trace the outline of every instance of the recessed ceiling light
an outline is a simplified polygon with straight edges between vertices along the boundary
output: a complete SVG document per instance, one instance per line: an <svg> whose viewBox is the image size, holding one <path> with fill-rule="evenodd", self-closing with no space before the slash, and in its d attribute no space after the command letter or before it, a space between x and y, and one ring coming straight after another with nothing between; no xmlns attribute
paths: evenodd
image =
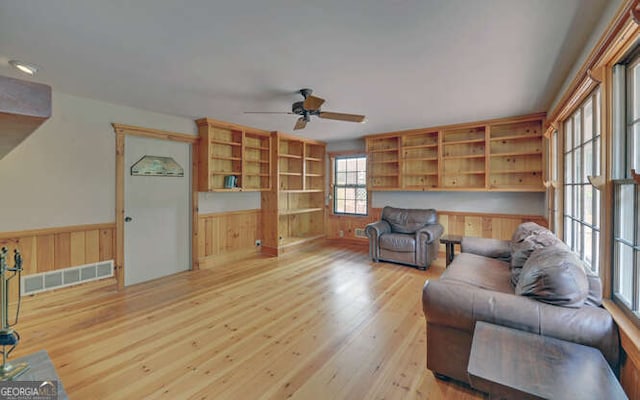
<svg viewBox="0 0 640 400"><path fill-rule="evenodd" d="M35 75L38 69L35 65L22 62L23 61L15 60L10 60L9 63L11 65L22 72L31 76Z"/></svg>

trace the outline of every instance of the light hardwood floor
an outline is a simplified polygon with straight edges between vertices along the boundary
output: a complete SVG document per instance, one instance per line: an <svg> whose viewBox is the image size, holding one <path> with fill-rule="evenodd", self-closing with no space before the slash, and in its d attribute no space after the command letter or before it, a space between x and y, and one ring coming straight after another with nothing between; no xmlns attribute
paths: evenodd
<svg viewBox="0 0 640 400"><path fill-rule="evenodd" d="M16 351L15 358L42 349L47 350L71 399L285 399L483 399L480 393L453 383L436 380L425 367L425 323L421 305L421 289L425 280L436 277L443 271L444 257L440 257L427 272L388 263L371 263L362 245L324 245L275 258L257 258L193 272L187 272L117 291L113 279L26 298L17 328L23 340Z"/></svg>

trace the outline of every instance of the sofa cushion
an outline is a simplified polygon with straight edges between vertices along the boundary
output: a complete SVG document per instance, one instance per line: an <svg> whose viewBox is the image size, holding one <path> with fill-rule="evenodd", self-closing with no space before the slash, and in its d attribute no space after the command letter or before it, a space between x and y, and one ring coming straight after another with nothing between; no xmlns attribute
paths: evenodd
<svg viewBox="0 0 640 400"><path fill-rule="evenodd" d="M483 289L512 294L515 294L510 281L509 263L495 259L469 253L459 253L454 259L441 276L441 280L454 281L464 283Z"/></svg>
<svg viewBox="0 0 640 400"><path fill-rule="evenodd" d="M534 250L553 245L563 245L563 243L549 230L533 222L527 222L519 225L513 235L511 245L511 282L515 287L518 282L522 267Z"/></svg>
<svg viewBox="0 0 640 400"><path fill-rule="evenodd" d="M419 229L429 224L433 224L437 223L437 214L435 209L405 209L386 206L383 210L382 215L382 219L386 221L390 224L392 232L399 233L405 233L409 234L414 233Z"/></svg>
<svg viewBox="0 0 640 400"><path fill-rule="evenodd" d="M573 252L566 248L558 246L550 246L536 249L530 256L522 269L518 283L515 289L515 294L533 298L539 301L559 306L579 308L584 304L589 292L589 285L583 264Z"/></svg>
<svg viewBox="0 0 640 400"><path fill-rule="evenodd" d="M599 276L595 274L585 266L586 275L587 275L589 289L587 298L585 302L585 305L593 306L598 307L602 305L602 284Z"/></svg>
<svg viewBox="0 0 640 400"><path fill-rule="evenodd" d="M397 233L387 233L380 236L379 243L379 248L399 252L415 252L415 240L414 235L410 235Z"/></svg>

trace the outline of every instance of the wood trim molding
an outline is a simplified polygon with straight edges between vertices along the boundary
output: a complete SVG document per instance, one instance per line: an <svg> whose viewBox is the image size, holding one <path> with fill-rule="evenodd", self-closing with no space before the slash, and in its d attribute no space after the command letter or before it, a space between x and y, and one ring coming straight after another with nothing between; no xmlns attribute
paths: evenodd
<svg viewBox="0 0 640 400"><path fill-rule="evenodd" d="M207 117L198 119L195 122L198 127L208 126L221 127L233 130L246 131L244 132L261 134L267 136L272 134L269 131L234 123L226 121L219 120Z"/></svg>
<svg viewBox="0 0 640 400"><path fill-rule="evenodd" d="M92 230L111 229L115 229L115 222L108 223L91 224L81 225L77 225L61 227L56 227L9 232L0 232L0 240L4 240L28 236L38 236L49 235L63 232L68 233L75 232Z"/></svg>
<svg viewBox="0 0 640 400"><path fill-rule="evenodd" d="M207 218L223 216L238 215L261 213L261 209L256 209L238 210L236 211L218 212L199 214L198 215L199 218Z"/></svg>
<svg viewBox="0 0 640 400"><path fill-rule="evenodd" d="M116 210L115 214L116 218L116 255L115 259L114 272L117 282L117 286L119 290L124 289L124 199L124 169L125 135L123 131L116 131L116 170L115 174Z"/></svg>
<svg viewBox="0 0 640 400"><path fill-rule="evenodd" d="M544 119L548 113L544 112L538 113L530 114L514 117L501 118L486 120L465 122L448 125L437 126L431 127L389 132L381 133L376 133L364 136L364 138L391 136L398 136L429 132L434 132L442 130L447 130L470 126L471 125L496 125L506 121L509 123L516 123Z"/></svg>
<svg viewBox="0 0 640 400"><path fill-rule="evenodd" d="M191 145L191 157L193 161L192 179L190 189L192 200L191 204L192 210L192 269L198 269L198 213L197 184L199 160L196 151L198 150L199 136L121 124L112 123L116 138L116 175L115 179L116 207L116 230L115 235L116 239L115 260L114 269L119 291L124 288L124 220L125 216L124 203L124 175L125 135L137 136L186 143Z"/></svg>
<svg viewBox="0 0 640 400"><path fill-rule="evenodd" d="M619 329L622 347L623 347L626 353L633 361L636 365L640 365L640 330L624 313L621 308L611 300L603 299L603 305L607 311L609 311L617 325Z"/></svg>
<svg viewBox="0 0 640 400"><path fill-rule="evenodd" d="M567 108L571 108L571 104L575 104L575 94L584 84L585 78L592 80L589 76L588 71L597 69L605 64L606 59L611 57L605 56L612 48L620 33L631 19L631 10L635 8L639 0L625 0L618 10L601 37L585 60L554 109L548 113L548 120L553 121L562 120L561 113L568 114ZM598 76L602 79L602 74Z"/></svg>
<svg viewBox="0 0 640 400"><path fill-rule="evenodd" d="M640 174L635 171L637 170L633 169L631 171L631 175L633 179L636 183L640 185Z"/></svg>
<svg viewBox="0 0 640 400"><path fill-rule="evenodd" d="M154 138L164 140L168 140L180 142L193 143L197 142L199 140L199 136L154 129L114 123L112 125L116 134L121 134L138 136Z"/></svg>

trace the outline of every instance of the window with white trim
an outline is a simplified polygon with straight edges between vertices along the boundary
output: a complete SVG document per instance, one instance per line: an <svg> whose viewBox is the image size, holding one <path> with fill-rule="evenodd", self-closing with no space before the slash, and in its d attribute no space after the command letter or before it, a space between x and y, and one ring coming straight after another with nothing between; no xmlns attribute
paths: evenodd
<svg viewBox="0 0 640 400"><path fill-rule="evenodd" d="M600 125L599 121L600 109L600 92L598 87L587 98L570 117L565 120L563 128L564 144L564 240L571 249L576 252L589 268L594 272L598 272L599 265L600 219L600 192L590 184L589 177L600 175Z"/></svg>
<svg viewBox="0 0 640 400"><path fill-rule="evenodd" d="M336 156L334 166L334 191L333 195L334 201L334 214L367 215L368 211L368 196L366 184L367 178L367 164L365 156L357 155L359 156Z"/></svg>

